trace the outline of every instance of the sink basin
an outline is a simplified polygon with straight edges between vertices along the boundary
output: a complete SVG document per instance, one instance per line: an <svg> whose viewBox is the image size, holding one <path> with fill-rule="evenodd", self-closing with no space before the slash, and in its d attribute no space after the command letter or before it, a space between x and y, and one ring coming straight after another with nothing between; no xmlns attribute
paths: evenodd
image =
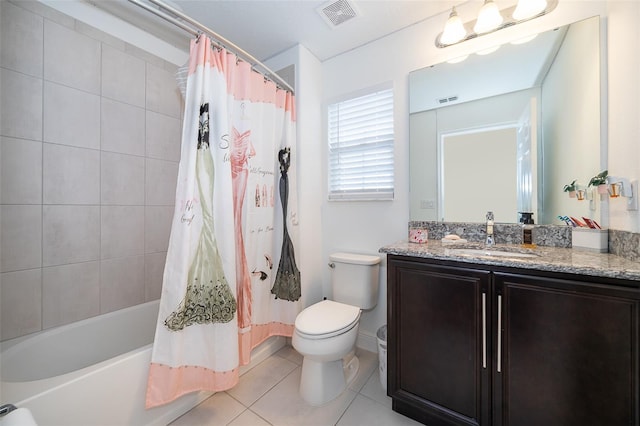
<svg viewBox="0 0 640 426"><path fill-rule="evenodd" d="M540 255L533 253L514 252L508 251L504 251L497 249L469 249L462 248L458 249L450 249L452 255L469 255L473 256L494 257L521 258L536 258Z"/></svg>

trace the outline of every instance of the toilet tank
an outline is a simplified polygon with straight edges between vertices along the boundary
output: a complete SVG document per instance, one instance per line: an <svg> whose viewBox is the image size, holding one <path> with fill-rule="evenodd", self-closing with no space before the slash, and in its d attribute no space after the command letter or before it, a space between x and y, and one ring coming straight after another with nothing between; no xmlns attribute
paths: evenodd
<svg viewBox="0 0 640 426"><path fill-rule="evenodd" d="M333 300L339 302L359 307L362 309L371 309L375 307L378 299L379 279L379 270L380 256L349 253L334 253L329 256L331 268L331 281L333 293Z"/></svg>

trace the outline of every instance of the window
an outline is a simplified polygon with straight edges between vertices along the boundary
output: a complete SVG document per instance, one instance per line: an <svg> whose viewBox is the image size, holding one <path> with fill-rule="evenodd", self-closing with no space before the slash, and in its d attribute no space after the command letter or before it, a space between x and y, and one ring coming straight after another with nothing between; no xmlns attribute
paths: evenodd
<svg viewBox="0 0 640 426"><path fill-rule="evenodd" d="M328 162L329 188L329 200L370 200L393 199L394 183L394 144L393 121L393 90L388 89L329 105L328 110L328 129L329 157Z"/></svg>

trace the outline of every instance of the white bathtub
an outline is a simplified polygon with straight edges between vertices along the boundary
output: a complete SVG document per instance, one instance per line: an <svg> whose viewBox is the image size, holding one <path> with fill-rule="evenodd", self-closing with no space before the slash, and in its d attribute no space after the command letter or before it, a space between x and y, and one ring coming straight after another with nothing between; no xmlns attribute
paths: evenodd
<svg viewBox="0 0 640 426"><path fill-rule="evenodd" d="M39 426L87 426L91 425L118 426L166 425L208 397L211 393L201 392L189 394L165 406L145 410L144 405L147 377L158 309L158 300L46 331L25 339L4 343L0 356L1 374L0 403L9 403L30 409ZM251 365L241 369L243 373L285 345L285 338L271 338L254 350Z"/></svg>

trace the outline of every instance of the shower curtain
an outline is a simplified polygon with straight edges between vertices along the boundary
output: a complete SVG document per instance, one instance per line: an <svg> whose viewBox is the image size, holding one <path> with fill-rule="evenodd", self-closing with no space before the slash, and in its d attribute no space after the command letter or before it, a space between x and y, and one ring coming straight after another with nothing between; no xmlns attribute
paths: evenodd
<svg viewBox="0 0 640 426"><path fill-rule="evenodd" d="M296 186L294 97L251 69L250 65L225 50L214 48L206 35L192 41L186 87L181 156L176 191L176 202L164 274L159 314L149 373L146 402L147 408L165 404L187 393L200 390L219 391L233 387L239 379L239 366L250 362L250 350L273 335L292 336L296 316L300 310L300 273L297 266L295 250L298 230Z"/></svg>

